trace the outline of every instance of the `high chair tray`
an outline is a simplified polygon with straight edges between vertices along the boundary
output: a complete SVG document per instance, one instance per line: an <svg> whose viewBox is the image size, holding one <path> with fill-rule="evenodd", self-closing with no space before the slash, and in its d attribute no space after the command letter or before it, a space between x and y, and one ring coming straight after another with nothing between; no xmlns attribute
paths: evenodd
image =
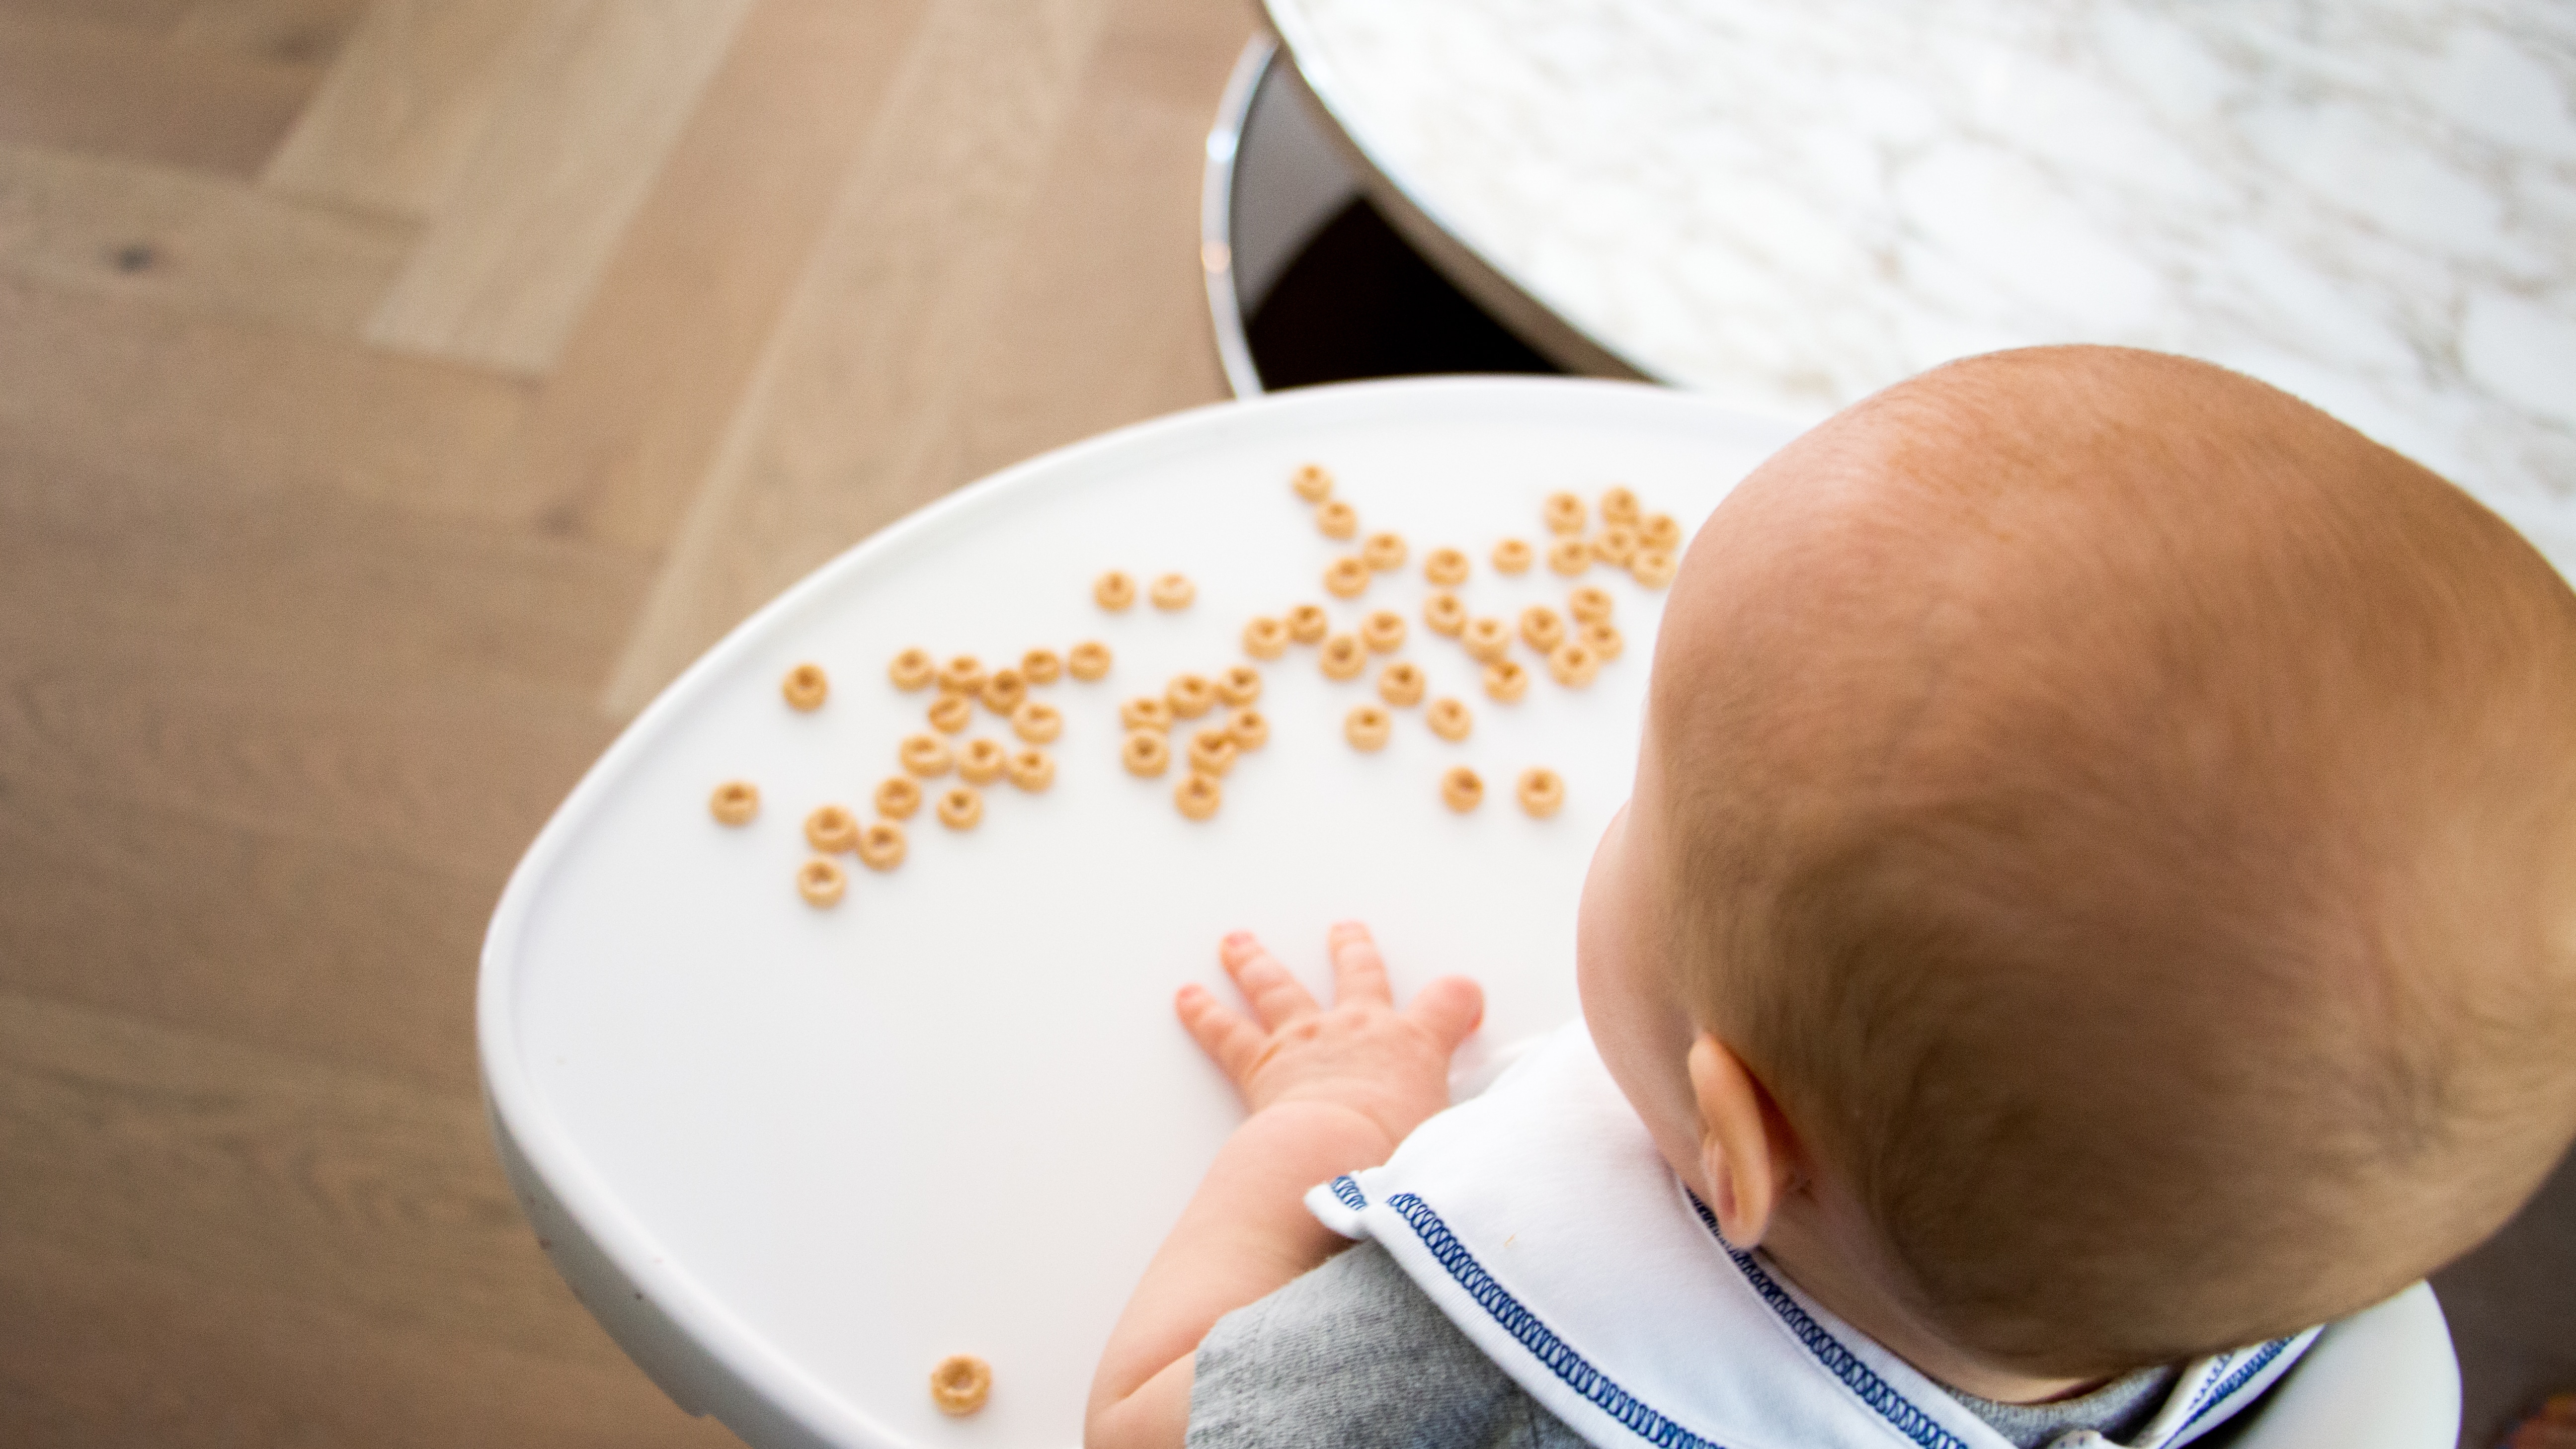
<svg viewBox="0 0 2576 1449"><path fill-rule="evenodd" d="M1449 971L1484 982L1489 1010L1457 1073L1473 1089L1520 1043L1575 1014L1574 909L1592 845L1626 794L1662 596L1614 569L1498 576L1488 555L1508 535L1544 548L1543 497L1622 484L1690 529L1792 430L1660 388L1575 380L1437 379L1316 388L1202 409L1118 431L1017 465L923 509L840 556L747 620L659 697L589 771L519 863L488 931L478 992L480 1057L500 1151L543 1242L583 1301L672 1396L762 1446L1067 1446L1078 1442L1089 1373L1122 1302L1240 1109L1171 1015L1173 990L1194 979L1227 991L1214 946L1228 929L1254 929L1321 993L1326 925L1353 916L1375 928L1401 995ZM862 816L930 698L892 686L886 664L907 645L999 663L1089 638L1115 651L1107 679L1037 689L1065 715L1049 790L986 786L981 824L961 833L916 813L901 867L880 875L845 854L846 897L818 910L797 894L807 812L836 801ZM1139 780L1120 766L1120 701L1241 662L1244 622L1304 601L1328 605L1340 631L1376 607L1401 611L1409 638L1352 683L1324 679L1309 645L1260 666L1272 738L1224 777L1222 809L1202 824L1175 810L1177 772ZM1518 704L1489 700L1459 645L1422 628L1423 554L1446 544L1470 555L1469 610L1505 618L1591 583L1611 593L1625 651L1582 690L1536 676ZM1328 466L1366 531L1399 531L1411 557L1348 604L1325 594L1322 570L1357 544L1324 539L1288 479L1305 462ZM1408 658L1473 711L1473 734L1448 744L1406 708L1383 751L1355 752L1341 726L1387 658ZM1100 610L1090 584L1105 569L1195 580L1189 608ZM943 1418L926 1389L931 1367L953 1352L989 1360L995 1386L979 1414ZM1545 820L1518 807L1513 782L1532 764L1563 775L1565 806ZM710 791L735 777L758 785L760 814L736 829L710 818ZM782 702L781 677L806 660L829 672L828 702L807 714ZM1472 814L1445 807L1438 778L1456 763L1479 771L1487 793ZM1017 743L982 710L966 734Z"/></svg>

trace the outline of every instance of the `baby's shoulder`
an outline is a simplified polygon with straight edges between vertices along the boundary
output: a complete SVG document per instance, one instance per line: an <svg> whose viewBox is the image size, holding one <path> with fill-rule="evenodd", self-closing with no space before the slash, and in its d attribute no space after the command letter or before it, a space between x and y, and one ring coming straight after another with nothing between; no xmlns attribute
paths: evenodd
<svg viewBox="0 0 2576 1449"><path fill-rule="evenodd" d="M1219 1320L1196 1355L1188 1437L1189 1449L1246 1449L1266 1445L1401 1445L1421 1449L1576 1449L1583 1442L1504 1374L1411 1281L1380 1246L1364 1241L1264 1298Z"/></svg>

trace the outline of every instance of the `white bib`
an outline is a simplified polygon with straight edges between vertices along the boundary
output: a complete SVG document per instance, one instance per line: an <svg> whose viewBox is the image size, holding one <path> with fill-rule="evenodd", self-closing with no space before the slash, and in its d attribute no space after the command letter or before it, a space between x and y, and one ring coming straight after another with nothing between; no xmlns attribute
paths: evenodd
<svg viewBox="0 0 2576 1449"><path fill-rule="evenodd" d="M1710 1217L1665 1163L1576 1020L1536 1047L1481 1096L1429 1119L1384 1164L1314 1188L1305 1201L1318 1218L1344 1237L1374 1239L1484 1353L1558 1418L1600 1449L2011 1449L2009 1442L1926 1376L1804 1297L1761 1254L1731 1251ZM2147 1449L2183 1445L2226 1419L2283 1374L2317 1335L2316 1331L2188 1364L2163 1408L2132 1442ZM2095 1434L2073 1434L2059 1444L2103 1443Z"/></svg>

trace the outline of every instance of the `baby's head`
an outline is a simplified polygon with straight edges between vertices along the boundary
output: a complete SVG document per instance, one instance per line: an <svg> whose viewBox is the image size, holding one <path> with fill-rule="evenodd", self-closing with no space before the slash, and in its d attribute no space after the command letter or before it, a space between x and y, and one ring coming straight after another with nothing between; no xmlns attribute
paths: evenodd
<svg viewBox="0 0 2576 1449"><path fill-rule="evenodd" d="M2467 1249L2511 1215L2576 1131L2576 594L2509 528L2441 479L2285 395L2219 368L2149 353L2059 347L1970 359L1877 395L1813 430L1748 478L1700 530L1675 584L1658 646L1637 792L1595 859L1580 931L1585 1010L1606 1060L1678 1172L1829 1304L1925 1366L2074 1380L2249 1343L2358 1310Z"/></svg>

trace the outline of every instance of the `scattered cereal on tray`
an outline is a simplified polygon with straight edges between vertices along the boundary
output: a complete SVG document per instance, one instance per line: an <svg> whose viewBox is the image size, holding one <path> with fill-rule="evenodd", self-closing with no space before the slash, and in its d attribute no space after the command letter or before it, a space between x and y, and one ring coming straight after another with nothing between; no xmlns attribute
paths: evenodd
<svg viewBox="0 0 2576 1449"><path fill-rule="evenodd" d="M1634 530L1624 526L1607 527L1591 539L1590 546L1595 558L1612 566L1626 567L1638 552L1639 544Z"/></svg>
<svg viewBox="0 0 2576 1449"><path fill-rule="evenodd" d="M953 657L940 668L937 677L938 686L945 693L957 695L972 696L980 694L988 675L977 656L961 654Z"/></svg>
<svg viewBox="0 0 2576 1449"><path fill-rule="evenodd" d="M1329 497L1334 485L1333 475L1319 464L1308 463L1300 467L1291 477L1291 485L1297 496L1309 503L1321 503Z"/></svg>
<svg viewBox="0 0 2576 1449"><path fill-rule="evenodd" d="M999 742L989 738L977 738L966 743L957 754L957 767L960 777L970 785L985 785L1001 777L1007 762L1008 751Z"/></svg>
<svg viewBox="0 0 2576 1449"><path fill-rule="evenodd" d="M1461 642L1470 657L1488 663L1502 658L1509 651L1512 635L1511 627L1499 618L1483 617L1469 621L1461 632Z"/></svg>
<svg viewBox="0 0 2576 1449"><path fill-rule="evenodd" d="M909 819L918 809L922 798L919 784L909 776L893 776L881 782L874 794L873 803L878 813L887 818L897 820Z"/></svg>
<svg viewBox="0 0 2576 1449"><path fill-rule="evenodd" d="M1483 797L1483 785L1477 773L1466 766L1456 766L1444 773L1441 782L1441 792L1444 802L1453 810L1462 813L1472 811L1480 804Z"/></svg>
<svg viewBox="0 0 2576 1449"><path fill-rule="evenodd" d="M1171 705L1163 698L1156 696L1137 696L1121 705L1121 724L1131 730L1168 730L1174 714Z"/></svg>
<svg viewBox="0 0 2576 1449"><path fill-rule="evenodd" d="M1615 603L1608 592L1596 586L1585 585L1572 590L1568 597L1568 612L1577 623L1588 624L1605 622L1611 618Z"/></svg>
<svg viewBox="0 0 2576 1449"><path fill-rule="evenodd" d="M836 854L852 850L858 841L859 824L848 808L835 804L826 804L811 812L804 823L804 831L807 841L816 851L826 854Z"/></svg>
<svg viewBox="0 0 2576 1449"><path fill-rule="evenodd" d="M1045 744L1054 741L1060 735L1063 725L1063 715L1054 706L1038 700L1026 700L1012 713L1012 729L1019 739L1031 744Z"/></svg>
<svg viewBox="0 0 2576 1449"><path fill-rule="evenodd" d="M828 693L828 678L821 666L810 663L801 663L790 669L782 681L782 695L790 706L800 711L810 711L818 708L824 703Z"/></svg>
<svg viewBox="0 0 2576 1449"><path fill-rule="evenodd" d="M1137 590L1133 578L1121 571L1111 570L1099 576L1093 587L1093 597L1100 608L1114 612L1126 610L1134 602Z"/></svg>
<svg viewBox="0 0 2576 1449"><path fill-rule="evenodd" d="M1195 600L1195 585L1185 576L1176 572L1162 575L1153 582L1150 591L1151 602L1158 609L1172 611L1188 607Z"/></svg>
<svg viewBox="0 0 2576 1449"><path fill-rule="evenodd" d="M1623 636L1615 626L1605 621L1585 624L1578 632L1578 636L1584 644L1592 650L1598 659L1605 662L1617 659L1624 650Z"/></svg>
<svg viewBox="0 0 2576 1449"><path fill-rule="evenodd" d="M1355 635L1339 634L1326 638L1319 651L1319 667L1327 679L1348 680L1358 677L1366 665L1366 650Z"/></svg>
<svg viewBox="0 0 2576 1449"><path fill-rule="evenodd" d="M1354 598L1365 592L1371 579L1371 572L1365 560L1357 556L1344 556L1334 560L1323 574L1323 583L1328 592L1339 598Z"/></svg>
<svg viewBox="0 0 2576 1449"><path fill-rule="evenodd" d="M1232 768L1239 748L1232 737L1230 726L1212 724L1193 733L1189 747L1189 764L1194 771L1213 776L1224 776Z"/></svg>
<svg viewBox="0 0 2576 1449"><path fill-rule="evenodd" d="M1041 647L1024 652L1020 667L1021 673L1031 684L1040 685L1054 684L1063 672L1063 660L1054 650Z"/></svg>
<svg viewBox="0 0 2576 1449"><path fill-rule="evenodd" d="M993 672L986 681L980 695L987 709L998 715L1009 716L1025 701L1028 688L1027 679L1015 669L1003 668Z"/></svg>
<svg viewBox="0 0 2576 1449"><path fill-rule="evenodd" d="M1175 718L1194 719L1205 713L1216 700L1216 687L1204 676L1186 672L1174 677L1167 686L1165 697Z"/></svg>
<svg viewBox="0 0 2576 1449"><path fill-rule="evenodd" d="M1517 796L1525 812L1535 818L1546 818L1556 813L1564 801L1564 783L1556 772L1543 767L1532 767L1521 774L1517 787Z"/></svg>
<svg viewBox="0 0 2576 1449"><path fill-rule="evenodd" d="M1131 774L1142 777L1160 776L1168 765L1170 751L1166 736L1157 730L1139 728L1129 733L1122 747L1121 756L1123 765Z"/></svg>
<svg viewBox="0 0 2576 1449"><path fill-rule="evenodd" d="M1284 619L1291 639L1299 644L1316 644L1327 635L1330 623L1329 616L1321 606L1313 604L1300 604L1291 608Z"/></svg>
<svg viewBox="0 0 2576 1449"><path fill-rule="evenodd" d="M907 738L900 747L899 756L903 767L913 775L925 778L946 774L954 764L951 749L945 742L930 734L915 734Z"/></svg>
<svg viewBox="0 0 2576 1449"><path fill-rule="evenodd" d="M1442 591L1433 593L1425 601L1423 616L1425 627L1435 634L1451 637L1457 636L1465 626L1467 616L1463 602L1453 593Z"/></svg>
<svg viewBox="0 0 2576 1449"><path fill-rule="evenodd" d="M1382 609L1370 613L1363 621L1360 633L1361 640L1373 653L1392 653L1403 645L1407 631L1406 622L1401 614L1393 610Z"/></svg>
<svg viewBox="0 0 2576 1449"><path fill-rule="evenodd" d="M749 823L758 813L760 800L758 788L747 781L732 780L720 784L710 796L710 812L716 820L728 826L739 826Z"/></svg>
<svg viewBox="0 0 2576 1449"><path fill-rule="evenodd" d="M1175 790L1175 804L1183 816L1194 821L1203 821L1210 818L1217 812L1222 800L1221 786L1214 777L1201 773L1192 773L1182 780Z"/></svg>
<svg viewBox="0 0 2576 1449"><path fill-rule="evenodd" d="M1427 581L1435 586L1449 587L1464 583L1469 575L1469 562L1467 556L1457 548L1444 547L1431 550L1424 558L1424 575Z"/></svg>
<svg viewBox="0 0 2576 1449"><path fill-rule="evenodd" d="M1394 571L1402 567L1408 557L1408 545L1401 535L1391 532L1379 532L1369 536L1363 543L1361 557L1371 570L1383 572Z"/></svg>
<svg viewBox="0 0 2576 1449"><path fill-rule="evenodd" d="M1239 750L1248 752L1262 748L1269 738L1269 727L1265 717L1258 710L1243 708L1235 711L1231 717L1227 727Z"/></svg>
<svg viewBox="0 0 2576 1449"><path fill-rule="evenodd" d="M936 729L944 733L953 734L961 732L971 723L973 706L969 697L963 694L944 694L929 707L926 713L927 720Z"/></svg>
<svg viewBox="0 0 2576 1449"><path fill-rule="evenodd" d="M1642 519L1637 525L1640 548L1669 553L1678 553L1682 542L1682 531L1677 521L1670 514L1655 514Z"/></svg>
<svg viewBox="0 0 2576 1449"><path fill-rule="evenodd" d="M1550 495L1544 502L1542 508L1543 521L1550 532L1560 535L1580 535L1586 524L1586 509L1581 499L1571 492L1559 492Z"/></svg>
<svg viewBox="0 0 2576 1449"><path fill-rule="evenodd" d="M1372 704L1363 704L1353 708L1346 716L1344 732L1347 740L1355 748L1362 751L1376 751L1387 743L1392 727L1392 717L1384 707Z"/></svg>
<svg viewBox="0 0 2576 1449"><path fill-rule="evenodd" d="M1555 573L1569 577L1580 575L1590 567L1593 560L1590 547L1580 538L1561 539L1550 546L1547 556L1548 567Z"/></svg>
<svg viewBox="0 0 2576 1449"><path fill-rule="evenodd" d="M1639 519L1639 502L1634 492L1623 486L1614 486L1604 491L1598 502L1599 514L1605 525L1634 525Z"/></svg>
<svg viewBox="0 0 2576 1449"><path fill-rule="evenodd" d="M908 692L920 689L933 683L937 674L936 662L927 651L917 647L903 649L890 660L888 672L890 680L897 688Z"/></svg>
<svg viewBox="0 0 2576 1449"><path fill-rule="evenodd" d="M1509 703L1519 701L1526 693L1529 681L1528 671L1518 663L1509 659L1501 659L1486 665L1482 681L1486 694L1498 702Z"/></svg>
<svg viewBox="0 0 2576 1449"><path fill-rule="evenodd" d="M1076 681L1091 682L1104 678L1111 668L1112 658L1111 652L1105 644L1095 641L1086 641L1074 645L1067 653L1065 662L1067 671Z"/></svg>
<svg viewBox="0 0 2576 1449"><path fill-rule="evenodd" d="M953 830L971 829L979 822L982 814L982 797L975 789L961 785L944 790L937 801L936 812L942 824Z"/></svg>
<svg viewBox="0 0 2576 1449"><path fill-rule="evenodd" d="M1534 557L1531 545L1521 539L1507 538L1496 545L1491 556L1492 565L1500 574L1517 575L1529 570Z"/></svg>
<svg viewBox="0 0 2576 1449"><path fill-rule="evenodd" d="M1543 605L1531 605L1522 612L1519 622L1519 636L1534 650L1543 653L1554 649L1565 637L1564 619L1553 610Z"/></svg>
<svg viewBox="0 0 2576 1449"><path fill-rule="evenodd" d="M1425 714L1425 722L1436 736L1454 742L1465 739L1472 730L1472 715L1465 703L1453 698L1444 698L1431 703Z"/></svg>
<svg viewBox="0 0 2576 1449"><path fill-rule="evenodd" d="M1215 687L1218 700L1230 706L1240 706L1252 704L1259 699L1263 686L1262 674L1248 666L1236 665L1228 668L1216 678Z"/></svg>
<svg viewBox="0 0 2576 1449"><path fill-rule="evenodd" d="M1268 616L1258 616L1248 622L1243 632L1242 641L1245 652L1256 659L1271 660L1282 657L1289 641L1289 633L1286 625L1279 619Z"/></svg>
<svg viewBox="0 0 2576 1449"><path fill-rule="evenodd" d="M871 869L882 872L892 870L901 864L907 852L907 839L901 827L889 821L877 820L862 828L855 847L860 860Z"/></svg>
<svg viewBox="0 0 2576 1449"><path fill-rule="evenodd" d="M1558 646L1548 654L1548 666L1552 677L1561 685L1576 688L1588 686L1597 677L1600 661L1588 646L1579 641L1568 640Z"/></svg>
<svg viewBox="0 0 2576 1449"><path fill-rule="evenodd" d="M1338 500L1329 500L1316 507L1315 518L1320 532L1327 538L1345 540L1355 537L1359 529L1359 521L1355 510L1348 503Z"/></svg>
<svg viewBox="0 0 2576 1449"><path fill-rule="evenodd" d="M1387 665L1380 673L1378 687L1380 696L1387 704L1398 707L1409 707L1421 701L1427 682L1420 668L1408 661L1396 661Z"/></svg>
<svg viewBox="0 0 2576 1449"><path fill-rule="evenodd" d="M1673 581L1677 566L1675 556L1670 552L1648 549L1636 553L1629 566L1631 574L1640 585L1650 589L1662 589Z"/></svg>
<svg viewBox="0 0 2576 1449"><path fill-rule="evenodd" d="M1006 772L1012 784L1024 791L1033 793L1045 790L1053 783L1055 768L1052 758L1043 751L1033 747L1013 752L1008 762Z"/></svg>

